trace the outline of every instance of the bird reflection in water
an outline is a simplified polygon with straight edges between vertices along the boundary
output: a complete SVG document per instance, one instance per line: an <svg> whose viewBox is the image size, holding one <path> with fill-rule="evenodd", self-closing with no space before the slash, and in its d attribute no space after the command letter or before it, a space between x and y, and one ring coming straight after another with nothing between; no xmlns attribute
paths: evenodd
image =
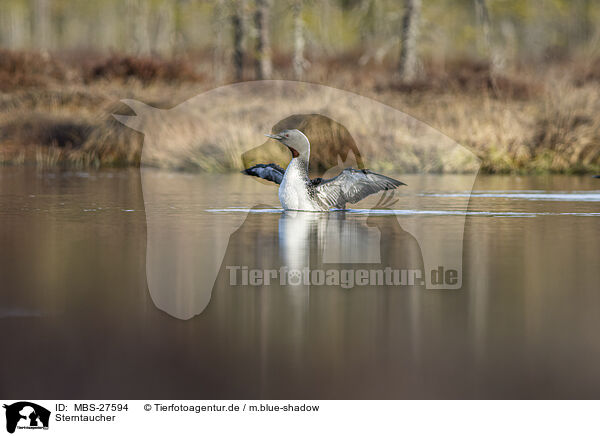
<svg viewBox="0 0 600 436"><path fill-rule="evenodd" d="M417 239L403 229L396 215L381 214L382 209L392 209L391 196L384 194L372 213L357 213L349 211L310 212L288 211L272 213L272 206L258 205L252 209L241 226L231 235L208 308L199 317L199 322L210 326L219 349L214 350L215 355L226 356L233 361L242 359L254 370L256 389L266 396L271 392L304 392L308 386L315 387L315 376L322 392L368 392L379 390L390 395L407 387L397 374L400 367L410 367L413 374L420 371L423 335L420 329L428 307L422 301L424 286L418 284L398 286L384 282L347 286L312 280L314 271L332 271L349 272L391 269L423 271L423 257ZM349 163L348 154L354 154L358 168L362 167L362 157L346 129L326 117L314 116L297 118L314 122L303 128L315 144L315 159L311 159L315 175L322 176L341 161ZM273 144L264 144L243 158L246 165L261 160L260 153L273 154ZM274 130L304 127L292 117L277 125ZM308 126L326 125L318 132L330 134L322 141ZM281 282L281 270L304 276ZM249 380L242 373L233 375L236 380ZM278 273L276 278L266 281L269 271ZM253 281L254 273L261 274L261 280ZM377 371L370 375L364 373L367 368ZM304 274L311 276L307 284ZM232 274L237 281L232 285Z"/></svg>
<svg viewBox="0 0 600 436"><path fill-rule="evenodd" d="M281 381L274 374L285 373L298 383L311 378L311 361L317 358L319 370L333 375L330 384L340 387L347 376L360 383L362 367L380 368L383 373L393 374L400 365L418 368L422 337L420 327L426 306L422 304L423 286L370 285L347 288L338 285L293 283L282 285L278 278L267 285L264 281L257 285L240 283L240 272L236 286L230 285L231 273L227 266L243 266L249 271L286 270L341 270L423 269L423 259L417 242L413 236L402 229L396 216L376 214L364 215L340 211L325 213L302 212L260 213L264 206L258 206L249 213L243 225L231 235L227 251L208 307L200 316L204 322L209 323L218 341L225 348L217 352L239 358L233 354L250 355L259 372L257 383L263 392L281 389Z"/></svg>

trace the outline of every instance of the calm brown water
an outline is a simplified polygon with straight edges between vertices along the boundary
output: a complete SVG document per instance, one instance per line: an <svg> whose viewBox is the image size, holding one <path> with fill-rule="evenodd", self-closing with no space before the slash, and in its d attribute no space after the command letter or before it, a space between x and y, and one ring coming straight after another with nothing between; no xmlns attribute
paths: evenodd
<svg viewBox="0 0 600 436"><path fill-rule="evenodd" d="M239 175L163 175L159 183L142 185L140 171L61 172L16 168L0 168L0 339L3 345L0 391L3 397L22 398L600 398L600 180L587 177L549 176L540 177L478 176L466 215L463 208L469 194L455 189L463 176L398 176L413 189L402 191L392 210L370 211L379 198L374 198L353 212L296 216L275 210L246 212L256 207L278 209L276 187ZM377 262L418 269L457 242L462 249L462 288L457 290L427 290L425 286L357 286L349 289L333 286L229 286L228 264L260 269L325 264L371 268ZM212 265L220 270L207 307L181 292L191 285L204 286L201 273ZM419 234L448 234L438 246L423 247ZM374 237L381 250L358 250ZM464 217L464 235L456 230L456 216ZM457 264L451 250L441 257ZM223 262L214 252L225 252Z"/></svg>

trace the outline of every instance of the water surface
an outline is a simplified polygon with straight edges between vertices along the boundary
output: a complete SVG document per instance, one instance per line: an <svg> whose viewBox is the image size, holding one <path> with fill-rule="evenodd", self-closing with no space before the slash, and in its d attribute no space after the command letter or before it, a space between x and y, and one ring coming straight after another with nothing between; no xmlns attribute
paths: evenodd
<svg viewBox="0 0 600 436"><path fill-rule="evenodd" d="M412 189L399 192L392 208L377 208L377 195L347 211L307 215L282 214L274 186L240 175L166 174L160 181L160 195L150 196L143 192L139 169L86 172L1 168L0 173L0 278L0 335L4 348L0 386L7 397L61 398L597 398L600 393L600 267L600 180L573 176L478 176L472 195L458 188L461 176L396 175ZM228 264L258 269L323 265L369 269L382 262L402 268L423 269L424 255L413 230L455 233L456 217L464 217L461 290L427 290L425 286L356 286L348 290L338 286L229 286ZM221 268L207 306L199 315L183 321L171 315L191 304L176 292L194 279L183 269L192 259L201 271L208 264ZM148 228L154 232L174 222L182 222L154 241L153 256L182 265L181 272L154 270L152 277L163 277L168 294L159 298L149 292L147 268ZM213 241L177 250L178 240ZM226 258L215 259L216 244L221 244ZM146 214L152 197L152 219Z"/></svg>

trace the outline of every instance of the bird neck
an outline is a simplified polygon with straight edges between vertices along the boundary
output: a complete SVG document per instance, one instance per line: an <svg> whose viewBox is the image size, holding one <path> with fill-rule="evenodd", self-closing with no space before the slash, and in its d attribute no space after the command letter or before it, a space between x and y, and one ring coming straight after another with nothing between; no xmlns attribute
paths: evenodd
<svg viewBox="0 0 600 436"><path fill-rule="evenodd" d="M286 170L286 174L289 173L292 178L298 177L301 179L308 179L308 159L303 155L301 155L292 159Z"/></svg>
<svg viewBox="0 0 600 436"><path fill-rule="evenodd" d="M292 161L295 161L295 165L299 168L304 170L308 173L309 159L308 155L300 154L297 158L293 158Z"/></svg>
<svg viewBox="0 0 600 436"><path fill-rule="evenodd" d="M302 134L302 138L300 138L300 141L304 140L304 144L294 143L291 147L298 152L298 156L293 158L290 164L294 164L294 167L298 168L304 174L308 177L308 171L310 152L310 143L307 137ZM301 153L297 150L303 150Z"/></svg>
<svg viewBox="0 0 600 436"><path fill-rule="evenodd" d="M306 151L302 153L300 153L298 157L295 158L299 160L299 164L308 171L310 152L310 143L306 137Z"/></svg>

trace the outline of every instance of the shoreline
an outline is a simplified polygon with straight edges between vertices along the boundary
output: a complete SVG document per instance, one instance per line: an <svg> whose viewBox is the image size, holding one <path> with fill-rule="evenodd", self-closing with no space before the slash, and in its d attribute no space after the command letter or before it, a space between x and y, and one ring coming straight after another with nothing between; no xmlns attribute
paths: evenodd
<svg viewBox="0 0 600 436"><path fill-rule="evenodd" d="M351 62L337 63L339 74L333 76L324 60L314 66L305 81L347 90L396 108L425 123L472 151L482 161L481 172L487 174L599 174L600 167L600 77L584 73L599 62L592 60L551 63L528 69L511 69L494 76L479 62L472 60L454 61L442 73L427 63L421 78L410 86L402 85L392 80L393 65L354 69ZM227 83L218 83L207 73L193 73L199 69L208 72L208 58L196 60L196 70L179 60L149 60L142 58L97 56L96 65L73 61L67 63L51 56L39 57L30 53L4 51L5 63L0 66L0 75L11 74L15 79L0 90L0 166L17 165L73 169L134 167L139 165L143 135L122 125L113 118L112 114L132 115L132 110L119 101L123 99L137 99L157 108L170 109L196 95ZM178 161L165 157L165 166L178 170L225 173L242 169L235 152L251 148L245 144L232 144L233 151L209 147L200 151L200 145L188 144L192 151ZM370 145L368 168L381 171L405 171L387 151ZM276 79L289 79L292 73L284 69ZM461 173L458 164L445 173ZM125 74L122 70L123 64L130 67ZM20 64L24 71L15 71Z"/></svg>

